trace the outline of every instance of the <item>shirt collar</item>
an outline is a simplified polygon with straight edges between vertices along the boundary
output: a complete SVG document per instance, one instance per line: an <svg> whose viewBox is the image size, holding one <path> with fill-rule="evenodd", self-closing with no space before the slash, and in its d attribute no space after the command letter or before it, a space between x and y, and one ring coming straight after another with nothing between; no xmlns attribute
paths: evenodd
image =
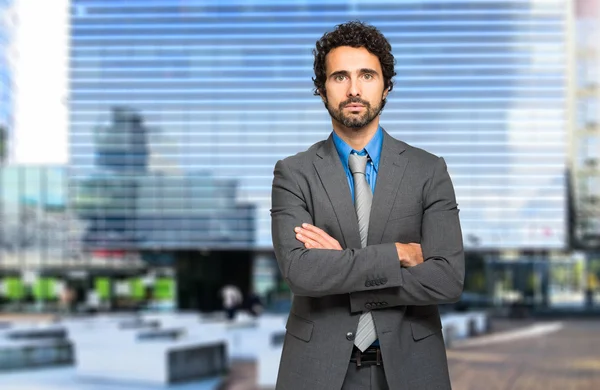
<svg viewBox="0 0 600 390"><path fill-rule="evenodd" d="M382 128L379 126L376 132L365 148L373 164L375 171L378 172L378 168L381 155L383 136ZM346 171L349 171L348 160L349 162L349 156L353 150L346 142L333 131L333 141L343 166Z"/></svg>

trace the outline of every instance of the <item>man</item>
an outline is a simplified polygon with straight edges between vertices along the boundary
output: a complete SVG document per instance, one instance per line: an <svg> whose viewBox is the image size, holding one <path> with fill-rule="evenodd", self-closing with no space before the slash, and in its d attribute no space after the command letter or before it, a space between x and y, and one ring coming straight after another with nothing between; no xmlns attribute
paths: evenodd
<svg viewBox="0 0 600 390"><path fill-rule="evenodd" d="M379 115L393 86L394 62L390 44L377 29L359 22L349 22L324 35L317 43L314 52L315 94L321 97L332 118L333 131L327 140L319 142L305 151L277 162L274 171L271 214L273 243L280 270L294 295L278 375L277 390L384 389L400 390L451 389L438 304L456 302L462 291L464 276L464 252L455 194L444 160L393 138L379 126Z"/></svg>

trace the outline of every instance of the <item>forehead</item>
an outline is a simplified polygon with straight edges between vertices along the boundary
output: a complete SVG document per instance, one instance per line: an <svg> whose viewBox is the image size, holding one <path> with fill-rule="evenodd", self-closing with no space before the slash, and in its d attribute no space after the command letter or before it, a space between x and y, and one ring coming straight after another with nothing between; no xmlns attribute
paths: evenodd
<svg viewBox="0 0 600 390"><path fill-rule="evenodd" d="M325 63L326 67L326 74L338 71L347 71L352 73L361 69L368 68L381 72L381 67L379 59L377 56L371 53L365 47L356 48L348 46L341 46L331 50L327 55Z"/></svg>

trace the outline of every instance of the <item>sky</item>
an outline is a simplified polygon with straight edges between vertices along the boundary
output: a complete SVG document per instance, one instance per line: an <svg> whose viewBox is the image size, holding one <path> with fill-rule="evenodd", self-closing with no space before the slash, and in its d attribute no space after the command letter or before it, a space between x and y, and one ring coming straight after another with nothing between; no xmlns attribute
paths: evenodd
<svg viewBox="0 0 600 390"><path fill-rule="evenodd" d="M18 23L15 38L15 43L17 50L15 75L15 107L14 142L11 163L28 165L47 164L66 164L68 160L68 113L67 109L68 89L68 64L69 0L40 1L36 0L18 0L16 4Z"/></svg>

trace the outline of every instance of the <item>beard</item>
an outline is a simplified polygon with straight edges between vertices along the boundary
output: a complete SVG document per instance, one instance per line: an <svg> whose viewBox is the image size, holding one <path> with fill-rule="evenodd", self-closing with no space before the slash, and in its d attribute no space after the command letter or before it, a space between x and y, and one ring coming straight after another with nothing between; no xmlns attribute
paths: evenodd
<svg viewBox="0 0 600 390"><path fill-rule="evenodd" d="M355 129L359 129L371 123L381 112L385 104L385 99L382 99L377 106L372 107L370 103L357 97L346 100L340 103L337 108L331 106L328 100L325 101L325 105L331 117L347 128ZM365 111L362 115L352 114L353 113L348 114L344 112L344 107L352 103L357 103L363 105Z"/></svg>

